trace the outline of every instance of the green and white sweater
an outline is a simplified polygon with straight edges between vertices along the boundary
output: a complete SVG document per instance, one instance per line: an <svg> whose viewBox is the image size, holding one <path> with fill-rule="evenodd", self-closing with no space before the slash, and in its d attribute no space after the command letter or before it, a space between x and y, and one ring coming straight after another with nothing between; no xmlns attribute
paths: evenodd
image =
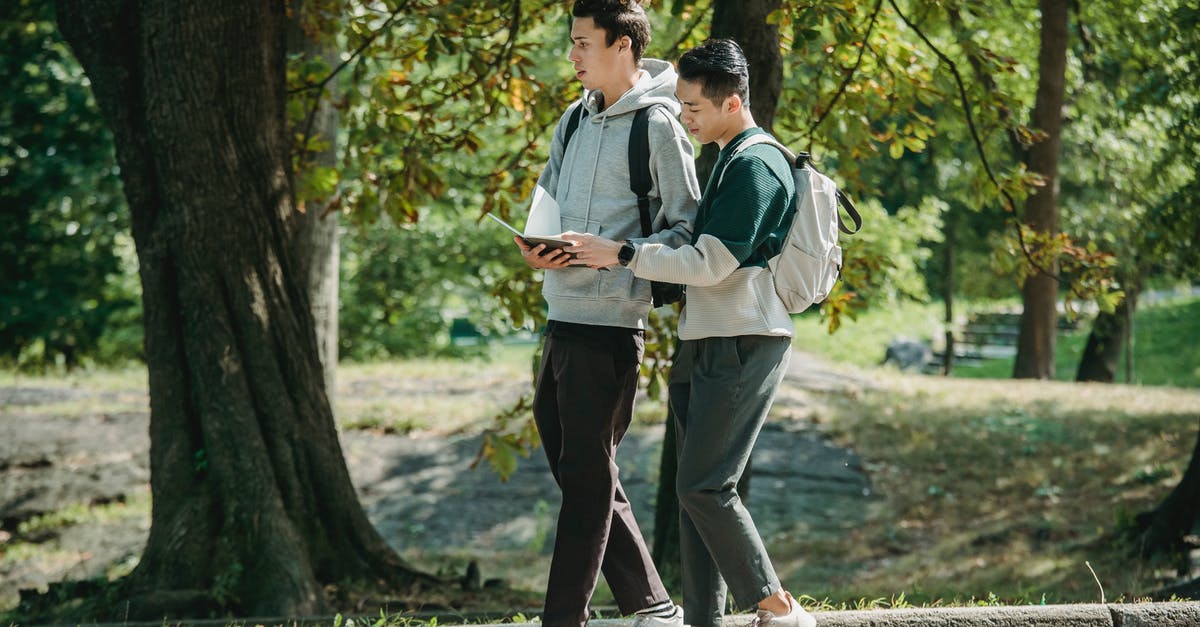
<svg viewBox="0 0 1200 627"><path fill-rule="evenodd" d="M775 147L759 143L730 158L739 144L752 135L766 133L759 127L741 132L722 149L700 202L692 243L675 249L656 243L641 243L628 267L640 278L687 284L685 304L680 318L679 337L684 340L747 335L793 336L792 319L776 293L767 260L779 252L794 211L795 188L789 163Z"/></svg>

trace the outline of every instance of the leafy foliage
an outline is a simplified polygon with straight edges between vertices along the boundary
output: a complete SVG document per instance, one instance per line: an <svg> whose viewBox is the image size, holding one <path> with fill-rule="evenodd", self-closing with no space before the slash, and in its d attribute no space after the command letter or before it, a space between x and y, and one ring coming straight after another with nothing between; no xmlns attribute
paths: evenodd
<svg viewBox="0 0 1200 627"><path fill-rule="evenodd" d="M131 275L132 244L128 234L128 216L118 179L111 138L92 98L86 78L56 31L52 2L21 0L6 4L0 22L0 67L4 67L7 95L0 103L0 211L5 217L0 226L0 290L0 357L21 367L38 369L56 363L70 367L97 356L115 357L140 345L140 309ZM110 327L114 332L106 343L101 339Z"/></svg>
<svg viewBox="0 0 1200 627"><path fill-rule="evenodd" d="M449 355L456 356L478 353L488 341L513 332L495 300L482 298L491 283L502 281L510 272L504 259L510 255L510 241L486 224L476 224L473 219L449 211L431 216L419 225L395 225L386 216L375 223L350 227L353 237L347 237L343 252L339 345L341 357L357 361L379 360L397 356ZM457 346L451 342L448 317L462 317L481 333L483 342L476 346Z"/></svg>

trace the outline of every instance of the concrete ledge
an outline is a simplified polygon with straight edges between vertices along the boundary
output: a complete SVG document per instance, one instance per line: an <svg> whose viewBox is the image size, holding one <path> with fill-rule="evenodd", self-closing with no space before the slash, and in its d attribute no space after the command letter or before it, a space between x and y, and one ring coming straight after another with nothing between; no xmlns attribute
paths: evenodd
<svg viewBox="0 0 1200 627"><path fill-rule="evenodd" d="M1200 626L1200 603L1193 602L1183 603L1168 603L1116 604L1108 606L1113 615L1113 627L1191 627Z"/></svg>
<svg viewBox="0 0 1200 627"><path fill-rule="evenodd" d="M1033 606L928 608L815 612L818 627L1200 627L1200 602L1179 602L1175 603L1097 604ZM291 627L330 627L334 617L281 618L264 618L181 620L105 625L90 623L91 627L214 627L247 626ZM406 616L417 621L426 621L435 616L440 616L439 624L444 626L463 625L467 627L542 627L540 623L495 623L471 622L479 618L442 612L420 612ZM631 618L597 619L589 621L589 627L630 627ZM348 627L366 627L378 621L378 616L346 616L342 623ZM751 615L735 615L725 617L724 627L742 627L750 622Z"/></svg>
<svg viewBox="0 0 1200 627"><path fill-rule="evenodd" d="M903 626L942 627L1113 627L1112 614L1105 605L1053 605L1045 606L964 607L958 608L923 608L888 610L872 610L816 613L818 627L899 627Z"/></svg>
<svg viewBox="0 0 1200 627"><path fill-rule="evenodd" d="M1029 606L930 608L820 612L815 613L818 627L1200 627L1200 602L1180 603L1100 604ZM631 619L598 619L589 621L589 627L629 627ZM740 627L750 622L750 615L726 616L725 627ZM541 627L538 623L517 624L509 623L474 627Z"/></svg>

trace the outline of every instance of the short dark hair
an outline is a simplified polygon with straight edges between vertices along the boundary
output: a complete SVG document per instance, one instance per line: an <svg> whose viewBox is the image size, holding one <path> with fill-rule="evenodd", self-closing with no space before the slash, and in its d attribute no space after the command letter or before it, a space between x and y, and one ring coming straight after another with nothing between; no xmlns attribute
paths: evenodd
<svg viewBox="0 0 1200 627"><path fill-rule="evenodd" d="M611 46L619 37L628 36L631 41L631 49L635 62L640 61L645 50L651 39L649 22L639 0L575 0L571 14L576 18L592 18L596 26L606 31L606 45Z"/></svg>
<svg viewBox="0 0 1200 627"><path fill-rule="evenodd" d="M747 60L740 46L731 39L710 39L683 54L678 63L678 74L681 79L691 82L698 82L702 85L701 94L718 105L734 93L741 98L744 104L749 105L749 72Z"/></svg>

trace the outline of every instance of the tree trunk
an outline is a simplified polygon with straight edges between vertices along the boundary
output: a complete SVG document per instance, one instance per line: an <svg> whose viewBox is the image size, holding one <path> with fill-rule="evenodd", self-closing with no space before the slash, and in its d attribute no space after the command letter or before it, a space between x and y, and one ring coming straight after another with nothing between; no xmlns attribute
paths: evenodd
<svg viewBox="0 0 1200 627"><path fill-rule="evenodd" d="M1136 308L1140 289L1138 284L1128 285L1124 298L1111 313L1100 311L1096 317L1077 370L1076 381L1112 383L1119 367L1122 350L1127 344L1127 335L1132 332L1128 325Z"/></svg>
<svg viewBox="0 0 1200 627"><path fill-rule="evenodd" d="M681 582L681 560L679 539L679 508L675 483L677 472L677 444L674 412L668 403L668 411L660 463L659 480L655 504L655 522L652 549L652 557L661 578L668 590L678 590Z"/></svg>
<svg viewBox="0 0 1200 627"><path fill-rule="evenodd" d="M732 39L739 44L746 56L750 70L750 108L757 124L769 132L773 132L773 122L782 88L782 60L778 24L767 24L767 17L781 6L781 0L715 0L710 37ZM702 189L715 162L719 149L712 143L703 146L697 161L697 171Z"/></svg>
<svg viewBox="0 0 1200 627"><path fill-rule="evenodd" d="M1137 515L1136 538L1135 547L1142 556L1161 554L1183 553L1190 548L1184 537L1194 534L1200 524L1200 436L1198 436L1190 461L1181 480L1164 501L1153 510Z"/></svg>
<svg viewBox="0 0 1200 627"><path fill-rule="evenodd" d="M327 393L330 397L334 396L338 353L338 328L340 247L337 210L327 212L332 198L303 200L295 216L297 233L295 244L295 257L300 265L299 276L306 277L306 284L310 297L319 354ZM331 81L324 92L312 96L318 100L311 127L304 121L301 128L292 130L299 134L308 133L320 139L325 148L317 152L301 154L304 166L336 167L338 112L332 103L336 81ZM291 16L288 31L288 53L322 58L331 70L339 64L338 52L333 46L315 39L300 27L299 17L303 9L301 0L291 0ZM305 99L306 110L313 105Z"/></svg>
<svg viewBox="0 0 1200 627"><path fill-rule="evenodd" d="M950 376L953 370L955 346L954 327L954 291L955 287L954 264L954 248L957 220L957 212L952 208L947 214L947 218L943 227L944 235L943 247L944 283L943 289L945 329L944 334L944 349L942 363L942 376Z"/></svg>
<svg viewBox="0 0 1200 627"><path fill-rule="evenodd" d="M782 88L782 61L778 25L767 23L767 16L780 7L782 0L716 0L712 19L711 36L715 38L730 38L737 42L746 55L750 72L750 103L755 122L769 133L772 129L775 113ZM668 587L675 587L679 571L679 513L675 481L677 468L673 414L669 411L660 470L655 517L653 556L658 569ZM703 188L718 154L717 146L711 143L704 146L697 160L696 170ZM749 501L752 464L748 462L738 485L738 491L743 501Z"/></svg>
<svg viewBox="0 0 1200 627"><path fill-rule="evenodd" d="M1059 226L1057 200L1059 184L1058 163L1061 149L1062 110L1065 93L1065 78L1069 0L1041 0L1041 37L1039 55L1039 79L1032 125L1046 133L1046 139L1032 147L1029 153L1029 169L1043 176L1046 184L1027 198L1023 221L1037 234L1051 237L1057 233ZM1024 308L1022 314L1013 377L1018 378L1053 379L1055 372L1055 348L1057 321L1057 263L1053 267L1037 269L1026 279L1022 291Z"/></svg>
<svg viewBox="0 0 1200 627"><path fill-rule="evenodd" d="M150 535L138 566L125 582L128 605L122 604L120 616L140 620L216 611L255 615L300 616L327 610L323 584L352 580L408 584L423 577L404 564L368 522L349 479L324 386L308 296L294 258L288 129L284 113L286 4L259 0L215 0L205 3L58 0L59 26L90 78L97 101L112 130L131 216L143 290L146 359L149 370L152 514Z"/></svg>

